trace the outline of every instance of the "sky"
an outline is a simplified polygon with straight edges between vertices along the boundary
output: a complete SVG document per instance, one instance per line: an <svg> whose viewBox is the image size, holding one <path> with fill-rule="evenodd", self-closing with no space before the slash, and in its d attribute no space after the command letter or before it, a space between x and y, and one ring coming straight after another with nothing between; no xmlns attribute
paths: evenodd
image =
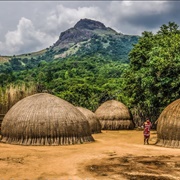
<svg viewBox="0 0 180 180"><path fill-rule="evenodd" d="M141 35L143 31L149 31L156 33L163 24L168 24L169 21L174 22L180 26L180 1L134 1L136 0L128 1L110 1L106 0L102 1L81 1L40 1L33 0L35 1L0 1L0 55L16 55L38 51L51 46L57 41L61 33L62 32L72 27L81 19L86 18L102 22L105 26L110 27L119 32L129 35Z"/></svg>

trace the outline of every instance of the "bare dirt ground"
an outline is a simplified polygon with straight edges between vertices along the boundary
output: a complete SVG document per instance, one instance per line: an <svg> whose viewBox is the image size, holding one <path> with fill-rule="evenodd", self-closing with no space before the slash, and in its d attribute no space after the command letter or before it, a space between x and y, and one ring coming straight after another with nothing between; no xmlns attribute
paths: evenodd
<svg viewBox="0 0 180 180"><path fill-rule="evenodd" d="M134 131L102 131L102 133L93 135L95 142L86 144L63 146L24 146L4 144L0 143L0 180L79 180L155 180L180 180L180 149L167 148L155 146L154 144L156 140L156 131L151 131L150 145L143 145L143 138L142 131L132 130Z"/></svg>

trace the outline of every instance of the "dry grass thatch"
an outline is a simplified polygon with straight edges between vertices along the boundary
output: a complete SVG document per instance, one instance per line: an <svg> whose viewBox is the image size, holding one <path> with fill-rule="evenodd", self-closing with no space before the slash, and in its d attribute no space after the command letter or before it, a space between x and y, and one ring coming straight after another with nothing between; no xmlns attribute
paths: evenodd
<svg viewBox="0 0 180 180"><path fill-rule="evenodd" d="M180 148L180 99L178 99L167 106L162 112L159 117L157 121L157 142L156 144L160 146L171 147L176 148Z"/></svg>
<svg viewBox="0 0 180 180"><path fill-rule="evenodd" d="M7 113L10 108L16 103L23 98L36 93L36 87L34 83L30 83L29 85L22 84L20 85L16 85L10 84L8 87L4 88L0 88L0 113L3 114Z"/></svg>
<svg viewBox="0 0 180 180"><path fill-rule="evenodd" d="M91 136L90 127L88 122L86 118L76 107L64 100L52 95L45 93L41 93L29 96L16 103L8 112L5 116L3 120L1 129L2 137L1 142L13 144L28 145L64 145L81 143L86 142L94 141L93 137Z"/></svg>
<svg viewBox="0 0 180 180"><path fill-rule="evenodd" d="M128 108L122 103L115 100L109 100L102 104L95 112L95 113L101 124L103 130L112 130L129 129L133 129L134 127L134 123L132 119L132 116Z"/></svg>
<svg viewBox="0 0 180 180"><path fill-rule="evenodd" d="M3 119L5 115L6 114L0 114L0 134L1 132L1 126Z"/></svg>
<svg viewBox="0 0 180 180"><path fill-rule="evenodd" d="M94 113L91 111L85 108L81 107L77 107L77 109L81 111L86 117L90 125L91 134L92 133L101 133L101 125L95 114L96 113Z"/></svg>

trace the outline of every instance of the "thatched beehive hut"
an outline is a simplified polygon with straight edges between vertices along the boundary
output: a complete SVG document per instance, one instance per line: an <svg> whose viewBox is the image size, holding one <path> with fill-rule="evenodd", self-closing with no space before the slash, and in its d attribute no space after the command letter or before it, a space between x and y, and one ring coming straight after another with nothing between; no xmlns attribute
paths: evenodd
<svg viewBox="0 0 180 180"><path fill-rule="evenodd" d="M86 117L90 125L90 129L92 134L97 133L101 133L101 125L95 114L96 113L94 113L88 109L81 107L77 107L77 109L81 111Z"/></svg>
<svg viewBox="0 0 180 180"><path fill-rule="evenodd" d="M157 141L156 145L167 147L180 148L180 99L178 99L167 106L162 112L159 117L157 121Z"/></svg>
<svg viewBox="0 0 180 180"><path fill-rule="evenodd" d="M64 145L81 143L86 142L94 141L93 137L91 136L90 127L88 122L85 116L74 106L66 101L55 96L50 94L44 93L39 93L25 98L16 103L12 108L8 111L3 120L1 129L2 137L1 142L13 144L28 145Z"/></svg>
<svg viewBox="0 0 180 180"><path fill-rule="evenodd" d="M134 127L134 123L132 119L132 116L128 108L122 103L118 101L114 100L110 100L105 102L95 111L95 113L101 124L103 130L114 130L129 129L133 129Z"/></svg>
<svg viewBox="0 0 180 180"><path fill-rule="evenodd" d="M5 115L6 114L0 114L0 134L1 132L1 126L3 119Z"/></svg>

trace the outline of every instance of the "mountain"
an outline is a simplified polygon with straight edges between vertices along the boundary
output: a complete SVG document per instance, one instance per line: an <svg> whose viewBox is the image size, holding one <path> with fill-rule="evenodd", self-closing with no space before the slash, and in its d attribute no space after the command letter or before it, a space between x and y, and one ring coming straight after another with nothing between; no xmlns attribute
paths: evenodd
<svg viewBox="0 0 180 180"><path fill-rule="evenodd" d="M102 73L104 73L104 79L119 76L124 68L116 69L119 65L129 63L128 55L132 48L133 48L133 44L136 44L140 36L129 35L125 35L117 32L110 27L106 27L103 23L89 19L81 19L71 28L65 31L60 33L59 39L51 46L47 48L37 52L30 53L13 56L0 56L0 85L8 85L9 83L34 81L36 82L41 77L46 77L41 81L49 87L49 82L53 81L59 76L63 79L64 77L73 76L73 72L69 72L70 69L77 72L88 79L90 75L87 74L89 73L93 76L102 76ZM46 68L46 74L43 68L42 70L37 69L42 67ZM56 72L56 76L53 78L53 71ZM88 68L88 72L85 70L81 72L84 68ZM53 84L50 89L54 89ZM107 74L105 74L105 68ZM26 79L27 75L29 78ZM44 76L41 74L45 74Z"/></svg>
<svg viewBox="0 0 180 180"><path fill-rule="evenodd" d="M98 54L104 57L107 57L113 60L118 60L122 62L129 62L128 58L128 54L133 47L133 44L136 44L140 36L130 35L126 35L117 32L111 28L106 26L101 22L89 19L82 19L76 23L73 27L65 31L60 33L59 39L50 47L40 51L36 52L19 55L13 56L13 57L9 56L0 56L0 63L8 62L10 58L11 59L15 57L22 59L30 59L35 58L37 65L40 60L51 61L55 59L67 58L71 56L75 56L79 57L82 56ZM33 66L35 65L28 61L29 67ZM26 61L21 63L23 66L27 60Z"/></svg>
<svg viewBox="0 0 180 180"><path fill-rule="evenodd" d="M74 27L69 29L64 32L62 32L60 36L58 41L55 44L55 46L69 45L67 44L72 43L76 43L87 40L93 37L93 36L98 33L95 31L101 30L105 32L107 32L109 29L105 27L105 25L103 23L96 21L88 19L81 19L80 21L76 23Z"/></svg>
<svg viewBox="0 0 180 180"><path fill-rule="evenodd" d="M117 32L111 28L107 27L102 23L101 22L89 19L82 19L76 23L73 27L61 33L58 40L56 41L52 47L52 51L53 50L55 55L54 58L62 58L74 55L80 56L81 55L88 55L98 53L104 56L109 56L113 59L118 59L122 61L127 62L128 60L128 54L132 48L134 43L135 45L137 42L139 37L138 36L130 35L126 35Z"/></svg>
<svg viewBox="0 0 180 180"><path fill-rule="evenodd" d="M16 85L18 90L20 85L28 92L32 91L32 87L36 87L36 91L33 88L33 92L40 92L47 91L52 93L68 101L77 106L85 107L94 110L103 102L109 99L120 99L124 96L121 93L124 84L122 75L127 69L129 61L128 54L137 42L139 37L131 35L125 35L116 31L100 22L88 19L81 19L72 28L60 33L59 39L51 46L38 52L23 54L16 56L0 57L4 63L0 63L0 97L5 88ZM3 103L8 104L0 101L0 105ZM19 93L23 94L23 91Z"/></svg>

